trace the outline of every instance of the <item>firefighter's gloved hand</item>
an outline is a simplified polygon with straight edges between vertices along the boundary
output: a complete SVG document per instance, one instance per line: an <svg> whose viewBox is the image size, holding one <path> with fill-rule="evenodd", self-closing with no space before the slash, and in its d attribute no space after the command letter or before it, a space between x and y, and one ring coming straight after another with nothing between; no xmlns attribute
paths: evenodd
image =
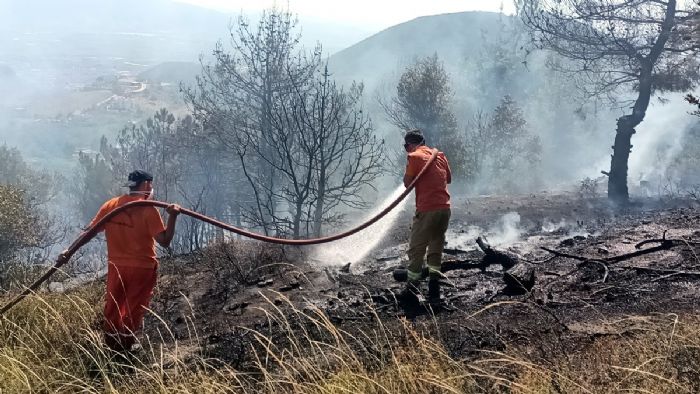
<svg viewBox="0 0 700 394"><path fill-rule="evenodd" d="M174 215L176 216L180 214L181 212L181 207L177 204L171 204L166 208L166 212L170 215Z"/></svg>
<svg viewBox="0 0 700 394"><path fill-rule="evenodd" d="M56 259L56 262L60 264L65 264L68 260L69 259L67 250L64 250L64 251L60 253Z"/></svg>

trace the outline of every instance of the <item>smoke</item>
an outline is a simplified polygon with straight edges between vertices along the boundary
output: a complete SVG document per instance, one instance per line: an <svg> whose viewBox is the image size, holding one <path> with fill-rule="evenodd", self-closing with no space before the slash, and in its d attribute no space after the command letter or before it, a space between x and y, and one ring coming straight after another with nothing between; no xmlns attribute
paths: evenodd
<svg viewBox="0 0 700 394"><path fill-rule="evenodd" d="M629 159L628 183L631 194L653 195L652 191L658 192L667 187L669 182L679 181L668 177L668 169L671 164L683 147L684 137L690 128L697 123L697 118L688 113L692 108L685 102L681 93L671 93L666 95L663 100L659 99L651 102L642 123L638 126L632 140L632 148ZM611 146L614 140L616 126L615 122L618 117L624 115L628 110L608 113L604 122L599 122L597 127L602 127L609 129L609 133L603 133L600 137L608 140L604 146L597 143L595 159L591 165L579 167L585 170L579 174L594 178L600 175L601 170L609 170L612 150ZM580 142L581 149L590 149L584 141Z"/></svg>
<svg viewBox="0 0 700 394"><path fill-rule="evenodd" d="M356 234L333 243L323 244L314 247L309 254L310 259L324 265L340 265L350 263L355 263L365 258L384 238L388 232L392 229L397 218L403 210L406 204L406 198L401 203L385 216L377 222ZM399 186L383 201L372 211L366 215L359 221L352 226L357 225L366 221L378 214L405 191L405 186Z"/></svg>
<svg viewBox="0 0 700 394"><path fill-rule="evenodd" d="M489 229L487 235L489 242L492 246L507 246L520 240L524 230L520 228L521 216L516 212L510 212L501 217L494 226Z"/></svg>
<svg viewBox="0 0 700 394"><path fill-rule="evenodd" d="M477 248L475 241L479 236L485 236L491 246L507 247L522 240L522 236L525 231L521 226L521 216L516 212L509 212L502 216L490 227L486 230L478 226L470 226L457 230L449 229L446 235L447 243L449 247L469 251Z"/></svg>
<svg viewBox="0 0 700 394"><path fill-rule="evenodd" d="M556 232L568 226L568 222L564 219L561 219L559 222L555 223L553 222L549 219L545 219L542 225L542 226L541 230L546 233L551 233Z"/></svg>
<svg viewBox="0 0 700 394"><path fill-rule="evenodd" d="M632 186L639 186L640 182L646 182L645 187L657 189L665 182L667 182L666 175L667 170L672 161L682 148L683 138L690 127L697 122L697 118L689 114L690 106L684 102L682 93L667 95L668 103L655 102L651 103L644 120L637 128L637 132L632 139L633 148L629 160L629 181Z"/></svg>
<svg viewBox="0 0 700 394"><path fill-rule="evenodd" d="M516 212L509 212L499 218L488 230L477 226L470 226L458 229L449 229L446 238L448 247L468 251L477 249L475 239L481 236L485 237L491 246L502 248L516 248L521 253L526 253L532 250L544 238L553 239L557 241L575 236L590 236L589 232L578 223L564 219L557 221L545 218L540 227L527 228L522 224L520 214ZM537 235L531 236L525 234L534 230Z"/></svg>
<svg viewBox="0 0 700 394"><path fill-rule="evenodd" d="M449 228L446 234L447 247L468 251L476 249L476 245L475 240L485 232L481 227L475 226L468 226L468 227L456 230Z"/></svg>
<svg viewBox="0 0 700 394"><path fill-rule="evenodd" d="M543 221L540 231L548 236L558 235L566 238L574 236L587 236L591 234L577 222L570 221L562 218L559 222L555 222L548 218Z"/></svg>

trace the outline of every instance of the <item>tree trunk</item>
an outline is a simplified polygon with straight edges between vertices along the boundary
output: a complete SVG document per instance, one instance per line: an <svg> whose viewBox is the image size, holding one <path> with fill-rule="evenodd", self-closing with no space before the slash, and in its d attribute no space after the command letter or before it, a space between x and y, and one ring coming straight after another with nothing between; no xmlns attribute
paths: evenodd
<svg viewBox="0 0 700 394"><path fill-rule="evenodd" d="M303 204L301 201L297 201L295 207L295 212L293 218L292 228L293 232L293 239L300 239L300 230L301 220L303 209Z"/></svg>
<svg viewBox="0 0 700 394"><path fill-rule="evenodd" d="M653 79L653 69L661 54L673 28L676 9L676 0L669 0L666 6L666 12L664 21L661 26L658 38L652 46L648 55L640 59L638 96L634 104L632 114L623 116L618 119L616 135L611 162L610 172L605 174L609 176L608 183L608 198L617 205L626 205L629 201L629 194L627 186L628 161L632 146L631 138L635 131L635 127L643 121L649 104L652 91Z"/></svg>
<svg viewBox="0 0 700 394"><path fill-rule="evenodd" d="M325 169L322 168L321 173L319 177L318 192L317 200L315 208L314 217L314 227L313 232L315 237L321 237L321 229L322 223L326 184L325 175Z"/></svg>
<svg viewBox="0 0 700 394"><path fill-rule="evenodd" d="M629 200L629 195L627 182L628 170L628 161L632 146L631 141L632 136L635 132L633 124L635 124L630 114L619 118L617 122L617 128L615 140L613 147L613 153L611 157L611 169L608 175L608 198L617 205L625 205Z"/></svg>
<svg viewBox="0 0 700 394"><path fill-rule="evenodd" d="M238 203L234 211L234 221L236 226L240 228L242 228L242 218L240 206ZM241 235L236 233L235 236L234 234L235 239L241 239L242 237Z"/></svg>

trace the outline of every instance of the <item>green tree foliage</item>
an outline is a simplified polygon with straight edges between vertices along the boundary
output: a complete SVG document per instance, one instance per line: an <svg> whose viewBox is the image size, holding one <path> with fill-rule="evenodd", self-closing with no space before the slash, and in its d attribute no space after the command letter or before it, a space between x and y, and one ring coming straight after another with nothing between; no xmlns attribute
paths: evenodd
<svg viewBox="0 0 700 394"><path fill-rule="evenodd" d="M28 204L26 192L15 185L4 184L0 184L0 261L6 261L14 259L19 251L27 248L39 246L40 239L40 235L42 231L40 227L41 222L37 216L38 212L32 212L32 207Z"/></svg>
<svg viewBox="0 0 700 394"><path fill-rule="evenodd" d="M115 179L110 166L101 154L91 154L83 152L79 152L78 159L78 177L75 182L70 184L71 188L70 193L73 197L73 201L82 221L85 223L89 222L103 203L116 192L114 183Z"/></svg>
<svg viewBox="0 0 700 394"><path fill-rule="evenodd" d="M163 107L143 124L137 126L133 124L121 130L112 145L104 137L101 144L101 153L109 162L116 179L123 183L128 173L136 169L143 169L159 175L153 180L154 187L158 192L160 198L167 200L170 196L171 188L178 180L181 167L179 161L180 146L179 135L189 131L178 127L175 116Z"/></svg>
<svg viewBox="0 0 700 394"><path fill-rule="evenodd" d="M525 30L516 19L500 14L497 28L488 34L482 30L481 41L483 45L481 51L467 60L469 66L473 67L473 82L466 87L474 92L481 107L490 107L497 104L505 95L515 95L519 97L538 85L533 85L535 73L530 72L528 65L528 60L533 60L524 48L528 38ZM541 63L534 66L541 67Z"/></svg>
<svg viewBox="0 0 700 394"><path fill-rule="evenodd" d="M458 130L457 121L452 109L453 92L450 86L450 79L442 63L436 54L429 57L419 59L405 70L399 80L396 90L396 95L388 102L380 102L391 123L403 131L419 128L425 136L428 145L437 147L445 153L450 161L455 176L463 176L466 171L466 160L463 143Z"/></svg>
<svg viewBox="0 0 700 394"><path fill-rule="evenodd" d="M24 276L28 272L27 265L33 263L45 263L52 247L62 240L65 232L58 215L50 211L49 207L57 193L57 185L62 184L62 177L33 169L26 163L18 150L3 145L0 149L0 287L5 289Z"/></svg>
<svg viewBox="0 0 700 394"><path fill-rule="evenodd" d="M37 262L41 261L43 255L34 253L40 248L44 246L49 227L46 218L41 216L42 212L32 207L28 202L27 193L15 185L0 184L0 291L6 291L20 283L24 283L32 273L33 269L25 263Z"/></svg>
<svg viewBox="0 0 700 394"><path fill-rule="evenodd" d="M542 150L540 139L529 132L523 112L516 102L509 96L505 96L491 114L487 116L482 113L478 113L467 129L466 138L466 143L470 166L474 171L473 176L477 179L480 186L490 191L523 191L536 185L538 181L538 170L541 158Z"/></svg>
<svg viewBox="0 0 700 394"><path fill-rule="evenodd" d="M46 203L58 194L57 186L60 184L60 176L31 168L25 161L18 149L4 145L0 147L0 184L13 185L24 191L27 195L27 200L33 208Z"/></svg>

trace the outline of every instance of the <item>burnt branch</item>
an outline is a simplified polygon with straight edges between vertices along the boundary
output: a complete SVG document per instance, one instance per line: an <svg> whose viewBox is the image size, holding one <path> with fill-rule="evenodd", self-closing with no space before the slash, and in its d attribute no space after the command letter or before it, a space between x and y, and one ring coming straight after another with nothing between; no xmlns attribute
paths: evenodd
<svg viewBox="0 0 700 394"><path fill-rule="evenodd" d="M556 256L573 259L585 263L594 262L601 263L606 265L616 263L636 257L661 251L672 249L679 246L686 246L692 251L694 245L700 245L700 243L679 239L669 239L664 238L660 239L652 239L644 240L635 245L635 249L640 249L647 244L658 243L659 245L629 253L605 258L597 258L588 256L571 254L544 247L539 248Z"/></svg>

